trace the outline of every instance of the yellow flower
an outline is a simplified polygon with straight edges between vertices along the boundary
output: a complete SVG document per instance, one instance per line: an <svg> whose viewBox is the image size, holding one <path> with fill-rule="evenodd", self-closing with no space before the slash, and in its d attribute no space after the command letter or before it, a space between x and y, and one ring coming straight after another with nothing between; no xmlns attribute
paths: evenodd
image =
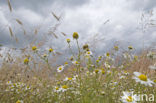
<svg viewBox="0 0 156 103"><path fill-rule="evenodd" d="M33 51L36 51L37 49L36 45L35 47L34 45L32 48Z"/></svg>
<svg viewBox="0 0 156 103"><path fill-rule="evenodd" d="M55 51L51 48L49 48L49 52L52 52Z"/></svg>
<svg viewBox="0 0 156 103"><path fill-rule="evenodd" d="M99 70L97 69L96 68L95 73L99 73Z"/></svg>
<svg viewBox="0 0 156 103"><path fill-rule="evenodd" d="M114 46L114 48L117 52L119 49L119 47L118 46Z"/></svg>
<svg viewBox="0 0 156 103"><path fill-rule="evenodd" d="M21 100L19 100L15 103L23 103L23 101Z"/></svg>
<svg viewBox="0 0 156 103"><path fill-rule="evenodd" d="M73 38L76 39L80 38L79 37L78 33L76 32L73 33Z"/></svg>
<svg viewBox="0 0 156 103"><path fill-rule="evenodd" d="M108 53L106 53L106 56L109 57L111 55Z"/></svg>
<svg viewBox="0 0 156 103"><path fill-rule="evenodd" d="M86 45L83 45L83 50L89 49L89 48L88 44L84 44Z"/></svg>
<svg viewBox="0 0 156 103"><path fill-rule="evenodd" d="M29 59L27 58L24 59L24 64L28 64L29 63Z"/></svg>
<svg viewBox="0 0 156 103"><path fill-rule="evenodd" d="M99 60L96 60L96 63L99 63Z"/></svg>
<svg viewBox="0 0 156 103"><path fill-rule="evenodd" d="M142 74L138 76L139 79L143 81L147 81L147 76Z"/></svg>
<svg viewBox="0 0 156 103"><path fill-rule="evenodd" d="M100 71L103 73L101 74L105 74L105 71L104 70Z"/></svg>
<svg viewBox="0 0 156 103"><path fill-rule="evenodd" d="M62 88L64 89L68 89L68 86L67 85L63 85Z"/></svg>
<svg viewBox="0 0 156 103"><path fill-rule="evenodd" d="M132 46L128 46L128 49L131 50L134 48Z"/></svg>
<svg viewBox="0 0 156 103"><path fill-rule="evenodd" d="M126 100L129 102L132 102L133 100L132 96L128 96Z"/></svg>
<svg viewBox="0 0 156 103"><path fill-rule="evenodd" d="M68 65L68 62L65 62L64 65Z"/></svg>
<svg viewBox="0 0 156 103"><path fill-rule="evenodd" d="M59 87L55 87L56 90L59 90Z"/></svg>
<svg viewBox="0 0 156 103"><path fill-rule="evenodd" d="M67 43L70 43L72 41L70 39L66 39Z"/></svg>
<svg viewBox="0 0 156 103"><path fill-rule="evenodd" d="M154 80L154 83L156 83L156 80Z"/></svg>
<svg viewBox="0 0 156 103"><path fill-rule="evenodd" d="M43 57L46 58L47 56L47 54L43 54Z"/></svg>

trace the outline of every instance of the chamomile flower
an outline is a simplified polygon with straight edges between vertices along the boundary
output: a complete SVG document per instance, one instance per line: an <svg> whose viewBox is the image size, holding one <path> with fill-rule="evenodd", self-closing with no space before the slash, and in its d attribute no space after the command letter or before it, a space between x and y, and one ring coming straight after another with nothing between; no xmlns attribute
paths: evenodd
<svg viewBox="0 0 156 103"><path fill-rule="evenodd" d="M68 90L70 88L66 85L64 85L61 87L61 91L64 92Z"/></svg>
<svg viewBox="0 0 156 103"><path fill-rule="evenodd" d="M128 46L128 49L131 50L134 48L132 46Z"/></svg>
<svg viewBox="0 0 156 103"><path fill-rule="evenodd" d="M61 91L61 88L60 88L56 86L55 85L54 92L58 92L57 93Z"/></svg>
<svg viewBox="0 0 156 103"><path fill-rule="evenodd" d="M37 50L37 47L36 46L32 46L32 50L35 51Z"/></svg>
<svg viewBox="0 0 156 103"><path fill-rule="evenodd" d="M78 33L76 32L74 32L73 35L73 39L78 39L79 37Z"/></svg>
<svg viewBox="0 0 156 103"><path fill-rule="evenodd" d="M129 92L125 91L124 93L123 91L123 96L121 96L121 101L124 103L137 103L137 102L139 99L137 95L133 94L133 92Z"/></svg>
<svg viewBox="0 0 156 103"><path fill-rule="evenodd" d="M84 44L86 45L83 45L83 50L85 50L89 49L89 48L88 44Z"/></svg>
<svg viewBox="0 0 156 103"><path fill-rule="evenodd" d="M17 100L19 101L16 101L16 103L25 103L21 100Z"/></svg>
<svg viewBox="0 0 156 103"><path fill-rule="evenodd" d="M64 65L60 66L57 68L57 72L62 72L64 70L64 66L62 66Z"/></svg>
<svg viewBox="0 0 156 103"><path fill-rule="evenodd" d="M50 53L54 51L52 48L49 48L48 50Z"/></svg>
<svg viewBox="0 0 156 103"><path fill-rule="evenodd" d="M93 53L90 51L86 51L85 55L87 56L91 56Z"/></svg>
<svg viewBox="0 0 156 103"><path fill-rule="evenodd" d="M73 61L71 62L75 65L79 65L79 62L77 61Z"/></svg>
<svg viewBox="0 0 156 103"><path fill-rule="evenodd" d="M65 61L64 66L68 66L68 62L66 62Z"/></svg>
<svg viewBox="0 0 156 103"><path fill-rule="evenodd" d="M24 59L24 64L28 64L29 63L29 59L27 58Z"/></svg>
<svg viewBox="0 0 156 103"><path fill-rule="evenodd" d="M72 41L70 39L66 39L67 43L70 43Z"/></svg>
<svg viewBox="0 0 156 103"><path fill-rule="evenodd" d="M148 78L146 75L142 74L139 72L134 72L135 77L134 75L133 79L135 79L135 81L145 85L148 86L152 86L153 83L154 85L154 82L149 79Z"/></svg>
<svg viewBox="0 0 156 103"><path fill-rule="evenodd" d="M72 81L74 79L70 77L67 77L63 80L66 81Z"/></svg>
<svg viewBox="0 0 156 103"><path fill-rule="evenodd" d="M5 84L10 85L13 83L11 81L6 81L8 82Z"/></svg>
<svg viewBox="0 0 156 103"><path fill-rule="evenodd" d="M94 72L96 74L101 73L101 70L97 69L95 69Z"/></svg>
<svg viewBox="0 0 156 103"><path fill-rule="evenodd" d="M47 54L43 54L42 57L45 58L47 57Z"/></svg>

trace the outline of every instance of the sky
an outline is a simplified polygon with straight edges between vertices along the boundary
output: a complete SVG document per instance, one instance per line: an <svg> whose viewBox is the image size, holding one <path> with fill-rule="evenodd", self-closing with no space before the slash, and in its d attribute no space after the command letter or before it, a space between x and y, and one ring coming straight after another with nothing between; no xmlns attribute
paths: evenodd
<svg viewBox="0 0 156 103"><path fill-rule="evenodd" d="M116 43L122 46L126 46L131 45L137 48L143 47L143 43L147 47L156 42L156 28L154 24L156 23L156 0L10 0L12 8L12 12L9 11L7 0L0 0L0 44L6 47L14 47L21 48L26 46L30 44L30 42L34 41L34 43L39 43L37 42L45 41L43 47L51 46L55 49L59 51L64 51L67 49L66 40L67 38L71 38L74 46L75 41L72 38L72 32L78 32L79 36L80 36L79 41L80 45L88 43L91 47L93 49L97 52L103 52L104 50L108 50ZM57 30L55 30L55 34L56 34L58 38L56 38L52 35L48 35L49 31L53 30L57 24ZM52 12L61 17L59 21L56 20L52 14ZM14 37L11 37L9 31L8 27L11 27L13 32ZM22 26L17 23L16 18L22 22ZM68 36L62 36L61 32L65 33ZM33 34L35 30L39 30L37 34ZM15 39L15 38L18 38L18 44ZM144 17L141 19L143 13ZM24 34L24 30L27 32Z"/></svg>

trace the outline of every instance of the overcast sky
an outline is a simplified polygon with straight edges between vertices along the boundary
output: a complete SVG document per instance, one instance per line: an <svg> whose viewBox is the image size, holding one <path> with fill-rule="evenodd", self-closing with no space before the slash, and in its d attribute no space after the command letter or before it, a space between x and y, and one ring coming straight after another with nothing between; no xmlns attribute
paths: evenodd
<svg viewBox="0 0 156 103"><path fill-rule="evenodd" d="M78 32L80 36L80 41L79 39L81 45L88 43L97 47L97 50L101 51L112 46L117 40L122 44L132 45L136 47L141 47L144 39L144 44L148 46L156 40L156 27L153 27L153 25L148 25L144 34L142 32L140 28L145 24L150 22L151 19L156 20L156 0L10 0L13 9L11 13L9 10L7 0L0 0L0 44L9 47L22 47L27 45L33 40L41 41L41 40L45 39L46 43L44 44L47 46L52 46L56 49L65 50L67 46L65 43L65 38L72 38L72 32ZM57 40L53 35L46 36L49 30L51 30L56 24L60 24L55 32L59 38ZM8 29L9 25L11 27L14 34L18 39L20 43L16 43L15 39L11 37ZM59 23L52 15L53 11L57 16L61 16ZM18 19L23 22L23 26L19 25L15 20ZM145 16L144 22L141 22L141 16L143 12ZM38 30L38 34L36 35L33 34L36 27ZM149 11L153 10L153 16L150 17ZM61 32L67 33L67 37L64 37ZM26 34L22 33L24 28L26 30ZM152 21L154 23L156 22Z"/></svg>

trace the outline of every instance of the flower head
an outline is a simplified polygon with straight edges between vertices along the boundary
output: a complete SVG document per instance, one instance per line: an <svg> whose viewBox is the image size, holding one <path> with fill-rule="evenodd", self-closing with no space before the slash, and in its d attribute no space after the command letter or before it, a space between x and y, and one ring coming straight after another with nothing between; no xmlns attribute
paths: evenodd
<svg viewBox="0 0 156 103"><path fill-rule="evenodd" d="M75 65L79 65L79 63L80 62L76 61L71 62Z"/></svg>
<svg viewBox="0 0 156 103"><path fill-rule="evenodd" d="M43 54L42 57L45 58L47 57L47 54Z"/></svg>
<svg viewBox="0 0 156 103"><path fill-rule="evenodd" d="M24 64L28 64L29 63L29 59L27 58L24 59Z"/></svg>
<svg viewBox="0 0 156 103"><path fill-rule="evenodd" d="M70 43L72 41L70 39L66 39L67 43Z"/></svg>
<svg viewBox="0 0 156 103"><path fill-rule="evenodd" d="M124 103L137 103L138 99L139 100L138 96L133 94L133 92L129 92L125 91L123 92L123 96L121 96L121 101Z"/></svg>
<svg viewBox="0 0 156 103"><path fill-rule="evenodd" d="M64 92L68 90L68 86L67 85L63 85L61 88L61 91Z"/></svg>
<svg viewBox="0 0 156 103"><path fill-rule="evenodd" d="M32 48L33 51L36 51L37 49L36 45L35 47L34 45Z"/></svg>
<svg viewBox="0 0 156 103"><path fill-rule="evenodd" d="M151 85L155 83L149 79L148 78L147 76L138 72L134 72L135 77L134 75L133 80L134 78L136 82L140 82L140 83L145 85L148 86L153 86Z"/></svg>
<svg viewBox="0 0 156 103"><path fill-rule="evenodd" d="M52 48L49 48L49 51L50 53L54 51Z"/></svg>
<svg viewBox="0 0 156 103"><path fill-rule="evenodd" d="M19 101L16 101L16 103L25 103L21 100L17 100Z"/></svg>
<svg viewBox="0 0 156 103"><path fill-rule="evenodd" d="M66 81L72 81L74 79L70 77L67 77L63 80Z"/></svg>
<svg viewBox="0 0 156 103"><path fill-rule="evenodd" d="M57 72L62 72L64 70L64 66L60 66L57 68Z"/></svg>
<svg viewBox="0 0 156 103"><path fill-rule="evenodd" d="M83 50L89 49L89 48L88 44L84 44L86 45L83 45Z"/></svg>
<svg viewBox="0 0 156 103"><path fill-rule="evenodd" d="M73 38L76 39L80 38L79 37L78 33L76 32L73 33Z"/></svg>
<svg viewBox="0 0 156 103"><path fill-rule="evenodd" d="M131 50L134 48L132 46L128 46L128 49Z"/></svg>
<svg viewBox="0 0 156 103"><path fill-rule="evenodd" d="M92 52L90 51L86 51L86 56L91 56L92 54Z"/></svg>
<svg viewBox="0 0 156 103"><path fill-rule="evenodd" d="M119 47L118 46L114 46L114 50L118 51L119 49Z"/></svg>

